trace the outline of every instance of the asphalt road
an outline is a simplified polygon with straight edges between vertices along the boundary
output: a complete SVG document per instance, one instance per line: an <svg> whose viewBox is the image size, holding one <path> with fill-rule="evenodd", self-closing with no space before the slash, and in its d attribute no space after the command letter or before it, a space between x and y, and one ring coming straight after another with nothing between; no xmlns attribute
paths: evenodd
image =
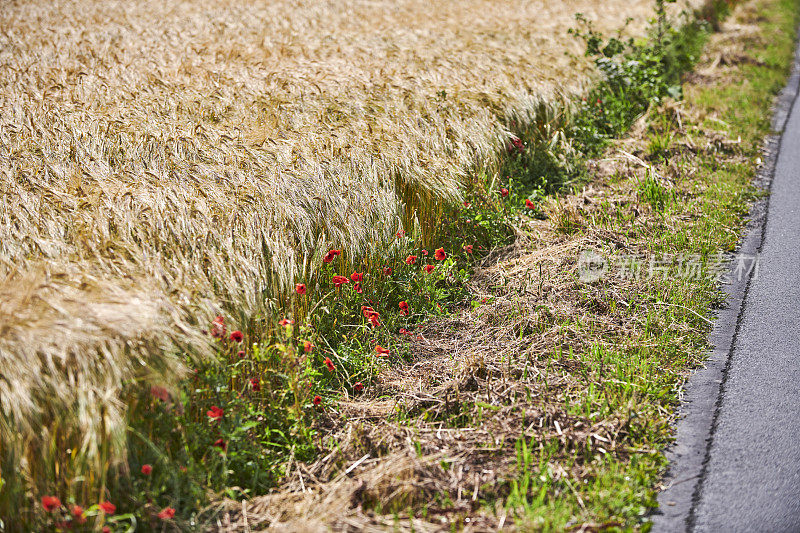
<svg viewBox="0 0 800 533"><path fill-rule="evenodd" d="M800 531L800 106L795 105L784 132L774 177L757 275L750 281L722 393L704 475L694 510L694 531Z"/></svg>
<svg viewBox="0 0 800 533"><path fill-rule="evenodd" d="M736 257L732 264L735 277L726 287L730 306L719 315L711 337L714 345L707 368L690 379L675 448L667 455L672 463L665 490L659 496L659 510L653 517L654 531L733 532L800 532L800 104L797 99L800 70L796 62L793 76L781 99L774 124L782 134L779 144L774 142L768 164L772 180L770 199L755 208L739 257L759 256L757 267L748 275L738 277Z"/></svg>

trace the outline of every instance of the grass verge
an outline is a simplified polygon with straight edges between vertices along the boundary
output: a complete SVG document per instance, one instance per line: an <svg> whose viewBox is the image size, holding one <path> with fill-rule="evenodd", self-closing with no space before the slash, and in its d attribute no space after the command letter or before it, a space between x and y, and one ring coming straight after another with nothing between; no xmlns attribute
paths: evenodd
<svg viewBox="0 0 800 533"><path fill-rule="evenodd" d="M736 247L749 202L757 193L750 184L758 167L764 138L770 133L771 104L786 80L793 56L799 4L796 0L766 0L741 3L731 20L711 40L699 65L683 85L684 99L653 108L631 137L612 149L591 191L564 201L557 211L570 221L561 231L594 240L593 249L606 260L609 270L601 280L581 286L576 297L591 314L564 318L560 329L579 340L546 357L581 370L567 372L574 382L562 395L565 410L590 427L616 417L622 422L611 438L522 438L517 445L519 474L511 483L509 503L530 527L548 530L583 526L646 529L646 514L655 503L655 488L665 463L660 451L669 441L678 391L689 369L702 362L713 309L721 304L718 286L722 263ZM745 259L745 268L752 268L752 260Z"/></svg>

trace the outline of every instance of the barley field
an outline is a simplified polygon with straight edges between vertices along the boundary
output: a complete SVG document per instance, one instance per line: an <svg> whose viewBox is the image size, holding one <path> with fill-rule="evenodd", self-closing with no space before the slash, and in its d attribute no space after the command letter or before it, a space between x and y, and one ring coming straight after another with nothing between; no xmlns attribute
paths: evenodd
<svg viewBox="0 0 800 533"><path fill-rule="evenodd" d="M510 139L509 121L533 121L541 104L557 103L583 89L593 78L579 43L567 33L579 11L605 32L622 28L627 17L634 19L625 31L636 34L653 14L650 0L487 1L435 2L416 0L283 0L264 4L230 0L215 2L7 1L0 5L0 302L0 451L5 469L24 463L28 477L42 475L31 455L48 455L50 444L64 440L80 443L70 452L91 459L121 454L125 407L119 393L123 384L136 380L169 383L181 374L181 350L202 355L208 346L202 330L217 312L238 318L238 325L255 337L264 321L282 312L285 293L302 281L313 283L315 266L330 247L340 248L348 262L380 253L391 236L403 228L424 241L442 209L460 199L460 183L469 170L492 160ZM111 443L111 453L101 454L103 443Z"/></svg>

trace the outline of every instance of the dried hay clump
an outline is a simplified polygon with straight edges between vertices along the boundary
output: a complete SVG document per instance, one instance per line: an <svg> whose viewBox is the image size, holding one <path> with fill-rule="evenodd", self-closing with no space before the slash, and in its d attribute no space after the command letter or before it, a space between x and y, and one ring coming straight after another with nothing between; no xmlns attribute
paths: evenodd
<svg viewBox="0 0 800 533"><path fill-rule="evenodd" d="M211 531L450 531L455 523L462 531L537 530L536 524L518 522L510 498L509 480L516 480L522 467L517 448L523 440L533 447L555 445L546 463L530 467L550 479L549 498L575 498L582 510L571 523L574 531L597 531L624 526L616 521L597 524L581 498L581 484L597 475L597 462L588 458L607 455L623 463L635 455L657 453L654 449L635 446L635 417L654 416L647 410L663 406L623 404L601 417L567 410L566 403L578 403L589 391L617 381L614 370L593 366L582 356L596 349L639 349L645 336L639 314L626 312L653 282L645 276L629 277L614 269L599 283L580 282L578 258L583 250L612 246L621 256L646 253L648 237L699 213L657 213L638 194L639 184L652 169L638 155L641 138L630 138L610 150L592 186L548 205L548 220L528 220L517 243L486 258L473 279L472 294L492 298L476 309L465 309L456 316L433 319L411 340L412 364L383 370L368 394L331 406L318 427L331 453L311 464L293 464L282 487L274 493L241 502L225 500L207 511L218 520ZM626 215L626 226L613 232L594 222L609 204ZM669 323L687 338L698 327L692 320ZM707 144L693 148L686 156L704 154L716 149L704 133ZM683 194L693 194L694 182L677 184ZM735 153L719 158L727 163L741 162ZM571 232L559 224L569 212Z"/></svg>
<svg viewBox="0 0 800 533"><path fill-rule="evenodd" d="M585 64L563 53L580 49L566 34L576 12L583 12L602 29L617 29L624 17L635 17L631 31L639 31L651 13L650 0L497 3L484 0L434 4L418 0L363 2L284 1L261 4L228 0L216 3L110 2L67 1L51 4L22 1L6 3L0 13L0 286L4 304L0 310L0 396L3 449L37 450L43 439L37 430L68 413L62 427L78 426L79 450L89 456L124 426L117 392L125 380L179 366L168 355L180 345L202 346L196 327L220 309L241 318L272 315L283 293L299 279L310 279L321 250L334 244L350 258L372 253L402 224L429 227L442 202L457 199L460 176L473 162L489 158L508 136L497 116L523 116L561 91L576 91L588 76Z"/></svg>

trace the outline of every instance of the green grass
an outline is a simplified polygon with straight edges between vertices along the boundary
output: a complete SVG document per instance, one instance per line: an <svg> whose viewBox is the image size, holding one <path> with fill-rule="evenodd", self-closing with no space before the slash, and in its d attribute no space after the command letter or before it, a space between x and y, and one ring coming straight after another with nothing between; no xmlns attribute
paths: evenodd
<svg viewBox="0 0 800 533"><path fill-rule="evenodd" d="M697 279L674 278L649 280L628 296L628 308L620 305L618 296L608 292L603 296L610 315L636 326L627 336L598 338L591 321L576 320L563 326L594 346L590 351L573 355L583 363L583 375L592 386L577 386L565 398L565 410L597 421L609 416L627 416L625 446L631 453L567 452L554 443L518 442L518 476L512 483L508 504L531 529L562 530L584 521L622 529L647 529L646 513L656 504L654 488L666 463L660 451L671 440L670 418L677 405L676 390L687 370L701 362L707 347L708 318L722 299L712 272L705 268ZM635 187L639 198L659 214L640 225L606 202L592 217L590 225L619 233L652 255L669 254L697 255L705 263L718 253L735 249L750 201L758 194L751 185L763 140L770 132L771 106L778 91L784 86L793 55L799 4L797 0L762 0L757 22L767 38L746 43L746 50L758 61L743 63L715 84L685 86L684 131L680 133L666 116L653 115L647 143L651 163L658 169L673 161L682 171L675 191L667 190L651 173ZM687 156L673 149L675 142L689 137L701 138L710 131L719 131L733 139L742 138L731 157L709 151ZM554 462L564 465L579 460L589 470L582 483L555 481L550 473ZM691 116L717 117L694 123ZM614 256L612 245L605 251Z"/></svg>

